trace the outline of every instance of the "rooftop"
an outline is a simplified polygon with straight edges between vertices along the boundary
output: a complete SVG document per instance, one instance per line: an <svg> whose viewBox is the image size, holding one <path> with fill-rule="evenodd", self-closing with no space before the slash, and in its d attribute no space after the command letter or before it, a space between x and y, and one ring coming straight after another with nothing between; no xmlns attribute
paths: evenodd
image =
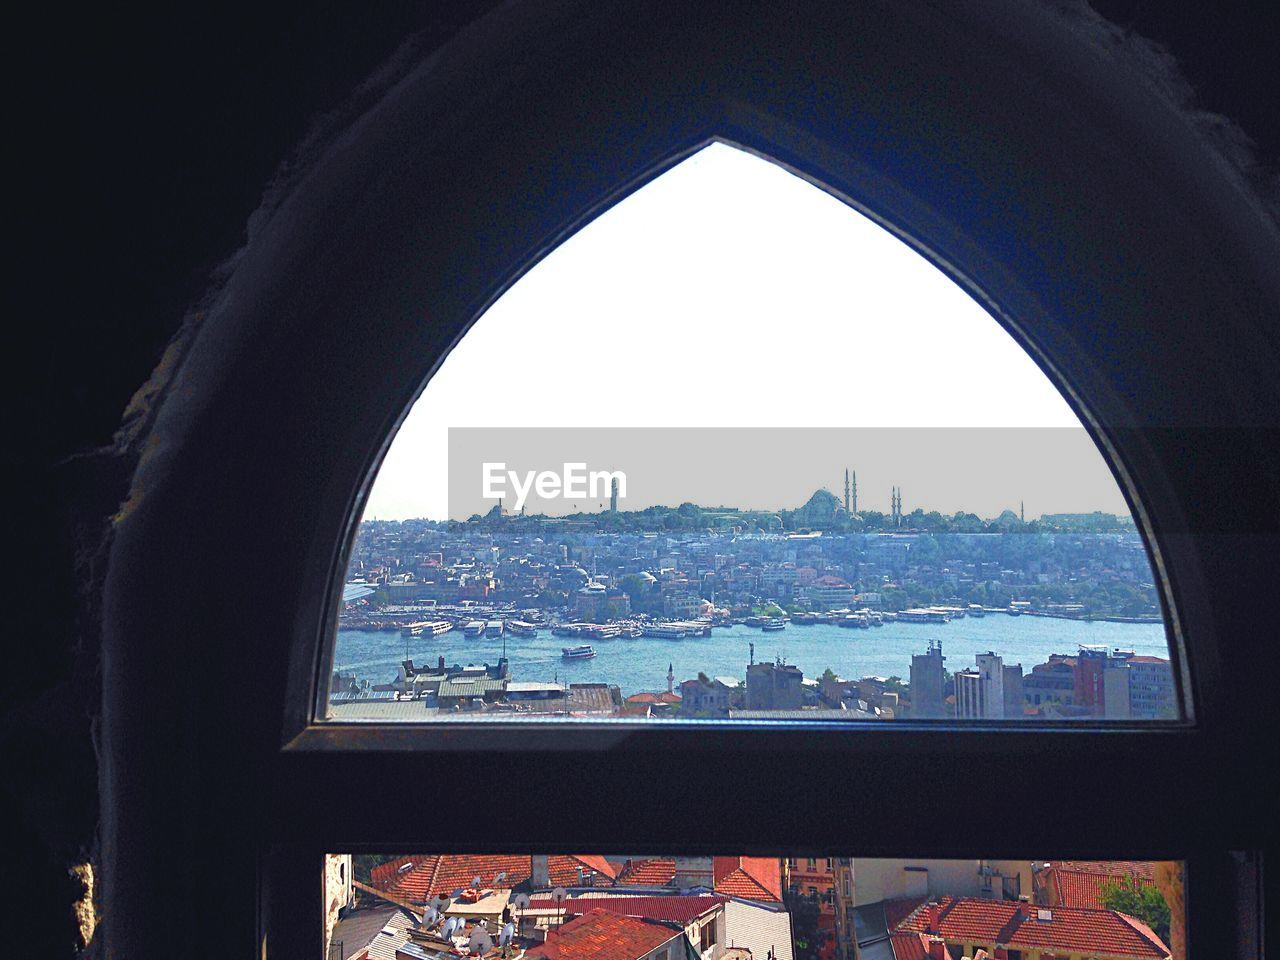
<svg viewBox="0 0 1280 960"><path fill-rule="evenodd" d="M1063 907L1037 908L1025 903L945 896L936 901L923 904L902 921L894 932L935 933L950 941L971 944L1003 944L1012 949L1048 950L1101 956L1164 960L1170 956L1169 948L1141 921L1115 911Z"/></svg>
<svg viewBox="0 0 1280 960"><path fill-rule="evenodd" d="M681 932L657 923L596 910L572 920L550 933L547 942L537 946L526 952L526 957L544 957L550 960L636 960L678 937L684 937Z"/></svg>

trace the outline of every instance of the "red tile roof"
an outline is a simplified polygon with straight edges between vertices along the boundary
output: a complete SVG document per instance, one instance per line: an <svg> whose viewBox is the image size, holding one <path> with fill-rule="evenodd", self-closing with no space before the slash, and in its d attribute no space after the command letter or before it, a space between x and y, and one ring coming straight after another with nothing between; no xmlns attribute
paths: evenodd
<svg viewBox="0 0 1280 960"><path fill-rule="evenodd" d="M632 861L618 876L618 882L625 885L658 887L671 885L675 875L675 859L656 858Z"/></svg>
<svg viewBox="0 0 1280 960"><path fill-rule="evenodd" d="M715 909L728 900L722 896L681 896L677 895L637 896L609 896L602 896L567 898L562 908L568 916L582 915L597 910L634 918L677 923L684 925ZM556 903L549 897L533 897L529 905L530 910L548 910L557 908Z"/></svg>
<svg viewBox="0 0 1280 960"><path fill-rule="evenodd" d="M930 960L929 946L931 938L926 934L910 932L911 933L894 933L890 935L890 944L894 960ZM952 953L944 945L941 950L944 957L951 958Z"/></svg>
<svg viewBox="0 0 1280 960"><path fill-rule="evenodd" d="M781 862L778 858L756 857L715 857L713 861L714 888L716 892L748 899L781 902Z"/></svg>
<svg viewBox="0 0 1280 960"><path fill-rule="evenodd" d="M374 868L371 875L372 885L396 896L420 902L439 894L448 894L456 889L470 887L475 876L481 877L481 886L493 886L496 874L506 873L500 885L510 887L528 880L532 873L532 858L528 855L447 855L431 854L402 856ZM552 885L575 886L579 884L579 868L585 879L590 871L595 871L593 886L613 886L617 872L603 857L590 855L557 855L549 857L549 878Z"/></svg>
<svg viewBox="0 0 1280 960"><path fill-rule="evenodd" d="M975 944L990 948L999 943L1014 949L1045 950L1068 953L1084 953L1099 957L1148 958L1168 958L1169 948L1142 922L1114 911L1055 907L1049 909L1050 920L1038 920L1038 908L1019 902L947 897L922 905L897 927L897 932L935 932L954 944ZM935 911L936 925L929 917Z"/></svg>
<svg viewBox="0 0 1280 960"><path fill-rule="evenodd" d="M547 941L525 952L527 957L544 957L550 960L637 960L677 937L684 937L682 932L654 923L597 910L572 920L550 933Z"/></svg>
<svg viewBox="0 0 1280 960"><path fill-rule="evenodd" d="M1077 863L1055 864L1041 872L1038 882L1043 885L1047 902L1063 906L1094 909L1105 909L1101 894L1107 886L1127 882L1130 877L1142 888L1155 888L1151 865L1147 863L1112 862L1108 863Z"/></svg>
<svg viewBox="0 0 1280 960"><path fill-rule="evenodd" d="M889 930L893 930L928 898L922 897L911 897L884 901L883 908L886 925Z"/></svg>

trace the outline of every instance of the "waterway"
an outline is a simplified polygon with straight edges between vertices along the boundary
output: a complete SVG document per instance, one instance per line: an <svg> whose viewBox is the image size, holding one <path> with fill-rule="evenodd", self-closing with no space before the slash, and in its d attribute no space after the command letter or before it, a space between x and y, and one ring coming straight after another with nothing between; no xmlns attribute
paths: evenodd
<svg viewBox="0 0 1280 960"><path fill-rule="evenodd" d="M779 658L800 667L806 677L818 677L828 667L842 677L889 676L909 677L910 655L925 652L929 640L941 641L949 671L974 666L974 654L994 650L1008 664L1022 664L1025 673L1053 653L1074 654L1082 644L1102 645L1165 658L1169 657L1164 625L1077 621L1038 617L995 614L980 618L967 617L944 624L887 624L879 628L849 629L831 625L789 626L783 631L765 633L743 625L714 629L711 636L671 640L651 638L619 638L593 642L598 655L590 660L564 661L560 648L580 641L555 636L543 629L536 638L506 637L506 651L514 679L523 681L602 682L619 685L624 696L643 691L665 691L668 665L672 665L677 683L700 673L742 678L751 655L750 644L755 643L755 661ZM404 638L396 632L341 630L338 635L335 668L375 683L391 681L406 654L418 664L433 663L442 655L448 664L495 663L503 652L503 639L465 637L459 629L437 637Z"/></svg>

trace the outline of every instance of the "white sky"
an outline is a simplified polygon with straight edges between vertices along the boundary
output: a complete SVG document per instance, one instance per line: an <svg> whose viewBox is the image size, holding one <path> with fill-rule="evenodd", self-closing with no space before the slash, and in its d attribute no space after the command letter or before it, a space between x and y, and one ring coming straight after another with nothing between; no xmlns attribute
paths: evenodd
<svg viewBox="0 0 1280 960"><path fill-rule="evenodd" d="M1079 420L1025 352L974 300L907 245L836 199L767 161L716 143L673 168L593 221L547 256L492 306L442 364L396 436L370 495L366 518L446 517L447 513L447 432L450 427L690 427L1080 427Z"/></svg>

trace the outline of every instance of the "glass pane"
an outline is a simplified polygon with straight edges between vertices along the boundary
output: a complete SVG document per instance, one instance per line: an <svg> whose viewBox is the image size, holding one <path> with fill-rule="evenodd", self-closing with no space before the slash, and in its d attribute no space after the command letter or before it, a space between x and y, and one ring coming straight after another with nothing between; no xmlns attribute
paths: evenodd
<svg viewBox="0 0 1280 960"><path fill-rule="evenodd" d="M1167 631L1149 555L1106 461L1058 390L1007 332L958 286L896 237L838 200L769 162L718 143L685 160L580 230L509 289L457 344L409 413L376 477L354 545L336 628L327 718L342 721L677 720L828 721L1161 721L1181 718Z"/></svg>
<svg viewBox="0 0 1280 960"><path fill-rule="evenodd" d="M605 956L619 960L664 958L814 960L859 957L863 960L993 958L1004 960L1088 957L1099 960L1184 957L1183 870L1179 862L821 858L721 856L480 855L427 853L394 856L334 854L327 858L326 884L328 960L359 958L443 958L471 951L471 955L589 960Z"/></svg>

